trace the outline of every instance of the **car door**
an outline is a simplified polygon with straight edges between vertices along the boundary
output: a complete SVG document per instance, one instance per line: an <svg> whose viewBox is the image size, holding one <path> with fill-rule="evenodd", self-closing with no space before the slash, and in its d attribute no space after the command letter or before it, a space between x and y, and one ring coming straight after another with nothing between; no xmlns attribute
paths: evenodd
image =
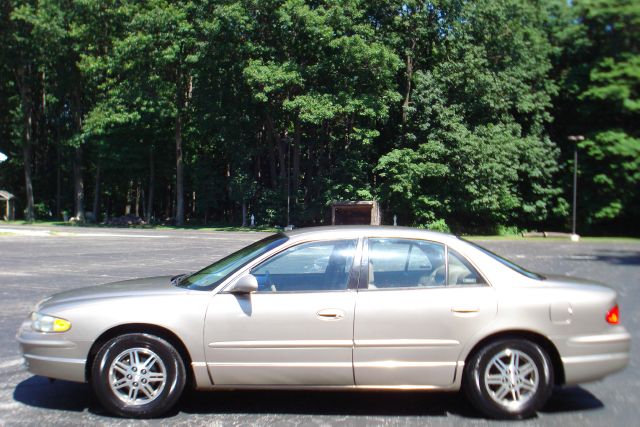
<svg viewBox="0 0 640 427"><path fill-rule="evenodd" d="M353 322L357 277L352 276L358 240L354 239L306 242L288 248L259 264L250 271L259 282L258 292L242 295L223 292L214 295L207 312L205 324L205 347L208 369L215 384L236 385L353 385L352 353L353 339Z"/></svg>
<svg viewBox="0 0 640 427"><path fill-rule="evenodd" d="M497 308L495 293L473 266L459 254L449 250L442 244L423 240L376 238L369 238L367 244L368 249L363 259L363 271L357 297L354 330L354 373L356 385L445 386L453 382L459 354L466 341L495 316Z"/></svg>

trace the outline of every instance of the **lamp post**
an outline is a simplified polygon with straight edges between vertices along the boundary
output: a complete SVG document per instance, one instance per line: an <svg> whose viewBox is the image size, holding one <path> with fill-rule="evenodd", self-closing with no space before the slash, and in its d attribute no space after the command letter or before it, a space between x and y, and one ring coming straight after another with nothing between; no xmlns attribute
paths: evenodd
<svg viewBox="0 0 640 427"><path fill-rule="evenodd" d="M573 191L572 221L572 229L571 240L575 242L579 241L579 236L576 232L576 224L577 202L577 178L578 156L578 143L584 140L584 136L580 135L568 135L568 140L572 142L574 147L574 156Z"/></svg>

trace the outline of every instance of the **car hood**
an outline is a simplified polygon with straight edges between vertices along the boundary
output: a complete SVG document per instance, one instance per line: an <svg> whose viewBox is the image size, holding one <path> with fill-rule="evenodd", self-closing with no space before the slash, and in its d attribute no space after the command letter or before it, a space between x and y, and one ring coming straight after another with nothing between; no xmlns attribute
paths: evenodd
<svg viewBox="0 0 640 427"><path fill-rule="evenodd" d="M43 300L37 305L36 310L46 309L47 307L72 302L108 298L113 298L137 296L164 295L164 294L171 295L188 292L188 290L172 285L171 280L171 276L160 276L147 278L122 281L76 289L55 294Z"/></svg>

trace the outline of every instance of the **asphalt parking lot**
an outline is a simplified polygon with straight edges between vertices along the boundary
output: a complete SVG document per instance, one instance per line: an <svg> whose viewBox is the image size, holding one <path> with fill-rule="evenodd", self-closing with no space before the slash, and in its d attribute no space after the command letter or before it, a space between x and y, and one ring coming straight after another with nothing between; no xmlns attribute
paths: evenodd
<svg viewBox="0 0 640 427"><path fill-rule="evenodd" d="M226 233L162 230L134 230L75 228L69 230L19 227L19 235L8 226L0 226L0 392L0 425L128 425L130 421L106 416L93 397L89 385L58 381L51 383L44 378L32 376L24 369L14 334L37 301L54 292L90 285L131 278L180 273L193 271L266 235L261 233ZM457 426L499 424L482 418L457 394L402 392L236 392L188 392L172 414L163 420L141 421L140 424L193 425L345 425L453 425ZM636 346L640 337L640 244L629 242L571 242L569 241L484 241L480 244L532 270L591 278L608 284L618 290L622 322L632 334ZM630 366L624 371L599 382L556 390L549 403L536 418L519 423L523 426L536 425L577 426L636 425L640 400L640 353L634 350Z"/></svg>

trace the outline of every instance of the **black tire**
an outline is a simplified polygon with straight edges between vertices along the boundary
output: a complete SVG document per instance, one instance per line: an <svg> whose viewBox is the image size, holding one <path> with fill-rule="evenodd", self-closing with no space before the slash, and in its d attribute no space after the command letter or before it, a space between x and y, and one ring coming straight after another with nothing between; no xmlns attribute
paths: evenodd
<svg viewBox="0 0 640 427"><path fill-rule="evenodd" d="M531 417L546 403L552 392L554 375L553 366L547 353L538 345L530 341L519 339L504 339L487 344L472 356L467 363L463 380L463 390L474 407L489 417L499 419L521 419ZM518 361L532 362L535 370L526 364L520 364L518 368L512 371L511 366L506 366L503 374L498 365L506 360L513 360L511 354L517 354ZM501 380L505 383L496 383L501 375L508 377ZM529 373L520 377L523 366L523 371ZM537 387L532 386L537 379ZM499 398L506 391L506 396Z"/></svg>
<svg viewBox="0 0 640 427"><path fill-rule="evenodd" d="M180 355L170 343L163 339L154 335L139 333L132 333L119 336L108 341L97 354L92 366L91 385L99 401L108 412L118 416L130 418L150 418L157 417L167 412L176 404L184 389L186 381L186 373L184 364ZM127 383L117 390L111 387L111 381L122 384ZM135 396L135 399L128 402L124 400ZM117 358L119 365L114 364ZM119 366L125 365L124 369Z"/></svg>

